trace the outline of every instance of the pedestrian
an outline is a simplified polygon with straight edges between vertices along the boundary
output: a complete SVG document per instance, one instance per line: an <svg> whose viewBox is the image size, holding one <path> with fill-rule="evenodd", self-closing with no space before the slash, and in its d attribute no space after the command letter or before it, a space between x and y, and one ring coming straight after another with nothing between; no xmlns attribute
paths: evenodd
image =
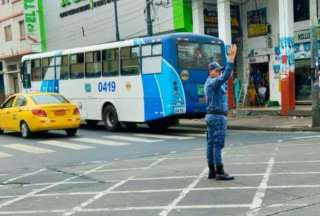
<svg viewBox="0 0 320 216"><path fill-rule="evenodd" d="M236 45L232 45L229 49L228 54L228 61L225 68L223 68L216 62L210 63L208 68L209 76L205 84L205 93L207 109L206 121L207 125L207 159L209 170L208 179L225 180L232 180L235 178L224 171L224 167L222 161L222 149L224 148L227 125L226 124L228 108L227 106L226 89L226 83L231 75L233 69L233 65L236 57L237 49Z"/></svg>
<svg viewBox="0 0 320 216"><path fill-rule="evenodd" d="M255 88L253 84L252 83L251 81L248 87L248 92L247 92L249 104L250 106L254 106L256 105L257 97L257 93Z"/></svg>

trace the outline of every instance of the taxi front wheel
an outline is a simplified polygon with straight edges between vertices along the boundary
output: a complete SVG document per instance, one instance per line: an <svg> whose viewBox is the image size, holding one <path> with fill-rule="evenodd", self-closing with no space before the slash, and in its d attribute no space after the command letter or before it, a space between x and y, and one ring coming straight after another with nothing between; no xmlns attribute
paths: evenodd
<svg viewBox="0 0 320 216"><path fill-rule="evenodd" d="M65 130L68 136L75 136L77 132L77 129L69 129Z"/></svg>
<svg viewBox="0 0 320 216"><path fill-rule="evenodd" d="M25 138L30 138L31 136L31 132L29 128L29 127L26 122L22 122L20 126L20 132L22 137Z"/></svg>

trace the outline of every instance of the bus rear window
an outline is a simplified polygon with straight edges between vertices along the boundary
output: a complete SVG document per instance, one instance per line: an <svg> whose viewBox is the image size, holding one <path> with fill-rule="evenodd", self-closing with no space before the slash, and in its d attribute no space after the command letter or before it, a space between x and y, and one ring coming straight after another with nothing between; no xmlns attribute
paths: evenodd
<svg viewBox="0 0 320 216"><path fill-rule="evenodd" d="M38 105L47 104L58 104L69 103L69 101L62 96L60 95L35 95L37 96L32 96L32 99L34 103Z"/></svg>
<svg viewBox="0 0 320 216"><path fill-rule="evenodd" d="M216 44L202 43L180 41L177 46L179 67L182 69L190 69L207 70L209 62L217 62L222 65L223 65L222 56L222 50L221 45Z"/></svg>

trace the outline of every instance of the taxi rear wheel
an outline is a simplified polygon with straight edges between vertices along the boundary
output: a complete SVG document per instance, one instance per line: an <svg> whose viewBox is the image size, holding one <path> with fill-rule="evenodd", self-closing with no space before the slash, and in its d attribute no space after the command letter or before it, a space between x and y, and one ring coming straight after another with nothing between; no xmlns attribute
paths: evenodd
<svg viewBox="0 0 320 216"><path fill-rule="evenodd" d="M65 130L68 136L75 136L77 133L77 129L69 129Z"/></svg>
<svg viewBox="0 0 320 216"><path fill-rule="evenodd" d="M29 127L26 122L22 122L20 125L20 132L22 137L25 138L30 138L31 136L31 132L29 128Z"/></svg>
<svg viewBox="0 0 320 216"><path fill-rule="evenodd" d="M118 119L118 115L116 110L114 106L112 105L108 105L104 110L103 114L103 118L105 127L108 131L119 131L121 128L121 124Z"/></svg>

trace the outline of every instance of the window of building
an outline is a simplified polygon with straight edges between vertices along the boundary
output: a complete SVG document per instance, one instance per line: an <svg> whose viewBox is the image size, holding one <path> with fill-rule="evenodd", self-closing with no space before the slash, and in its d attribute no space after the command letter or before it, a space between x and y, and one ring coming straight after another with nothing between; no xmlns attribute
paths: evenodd
<svg viewBox="0 0 320 216"><path fill-rule="evenodd" d="M43 76L42 74L43 80L54 80L55 78L55 61L53 57L49 57L51 58L43 58L42 61L42 70Z"/></svg>
<svg viewBox="0 0 320 216"><path fill-rule="evenodd" d="M77 53L79 54L74 54L70 56L70 78L73 79L80 79L84 78L85 65L84 60L84 53Z"/></svg>
<svg viewBox="0 0 320 216"><path fill-rule="evenodd" d="M121 62L121 75L135 75L139 74L140 70L140 65L139 61L140 53L140 48L138 47L123 47L125 48L121 48L120 52Z"/></svg>
<svg viewBox="0 0 320 216"><path fill-rule="evenodd" d="M41 64L41 60L39 59L35 59L31 61L31 80L34 81L40 81L42 78Z"/></svg>
<svg viewBox="0 0 320 216"><path fill-rule="evenodd" d="M152 45L146 45L142 46L142 72L145 74L161 73L162 59L162 45L160 44L154 44Z"/></svg>
<svg viewBox="0 0 320 216"><path fill-rule="evenodd" d="M85 58L86 56L86 77L90 78L99 77L101 76L101 56L101 52L99 51L94 51L96 52L92 52L86 53Z"/></svg>
<svg viewBox="0 0 320 216"><path fill-rule="evenodd" d="M119 53L118 49L108 49L110 50L106 50L102 51L103 72L102 75L106 77L111 76L118 76L119 74Z"/></svg>
<svg viewBox="0 0 320 216"><path fill-rule="evenodd" d="M26 38L25 25L23 20L21 21L19 21L19 26L20 36L20 40L25 40Z"/></svg>
<svg viewBox="0 0 320 216"><path fill-rule="evenodd" d="M294 0L294 22L296 22L308 20L310 19L310 8L309 1L303 0Z"/></svg>
<svg viewBox="0 0 320 216"><path fill-rule="evenodd" d="M12 39L12 30L11 25L6 26L4 27L5 39L6 42L11 41L12 41L13 37Z"/></svg>

